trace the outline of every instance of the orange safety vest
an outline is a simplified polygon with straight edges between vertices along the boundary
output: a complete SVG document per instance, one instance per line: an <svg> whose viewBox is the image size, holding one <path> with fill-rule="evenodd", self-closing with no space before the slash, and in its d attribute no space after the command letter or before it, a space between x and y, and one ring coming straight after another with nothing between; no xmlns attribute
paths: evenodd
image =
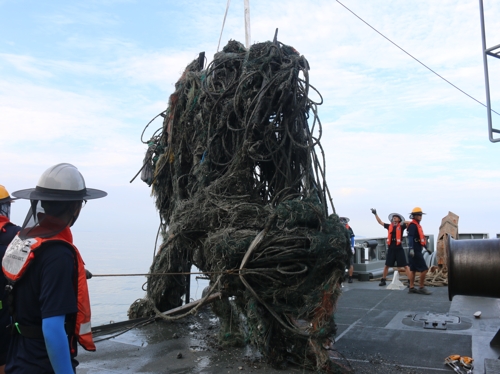
<svg viewBox="0 0 500 374"><path fill-rule="evenodd" d="M401 225L398 223L396 227L396 244L398 247L401 243L402 238L402 234ZM388 230L387 244L390 245L392 240L392 235L394 227L395 226L391 223Z"/></svg>
<svg viewBox="0 0 500 374"><path fill-rule="evenodd" d="M413 225L414 223L417 227L420 239L420 244L423 246L427 245L426 244L426 239L421 226L418 221L417 222L414 218L412 221Z"/></svg>
<svg viewBox="0 0 500 374"><path fill-rule="evenodd" d="M8 218L4 216L0 216L0 231L5 231L4 228L6 225L11 224L12 224Z"/></svg>
<svg viewBox="0 0 500 374"><path fill-rule="evenodd" d="M29 265L35 257L36 250L41 247L44 243L51 242L62 242L67 244L73 249L75 257L75 262L77 275L74 280L75 291L78 309L76 316L74 334L80 344L85 350L92 351L96 350L91 331L91 312L89 295L85 269L83 260L78 250L73 244L73 239L69 227L67 227L59 233L49 238L41 238L37 237L23 240L16 236L7 249L2 262L2 268L4 273L8 280L15 282L19 280L27 270ZM71 349L73 354L73 347Z"/></svg>

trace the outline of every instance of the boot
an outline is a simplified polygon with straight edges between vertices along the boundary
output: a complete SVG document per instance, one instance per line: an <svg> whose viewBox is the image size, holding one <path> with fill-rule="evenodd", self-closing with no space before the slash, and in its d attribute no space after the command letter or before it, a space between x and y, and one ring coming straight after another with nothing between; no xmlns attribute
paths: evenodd
<svg viewBox="0 0 500 374"><path fill-rule="evenodd" d="M348 279L348 283L353 283L352 276L349 276Z"/></svg>
<svg viewBox="0 0 500 374"><path fill-rule="evenodd" d="M386 286L386 280L385 278L381 278L381 280L379 284L379 286Z"/></svg>

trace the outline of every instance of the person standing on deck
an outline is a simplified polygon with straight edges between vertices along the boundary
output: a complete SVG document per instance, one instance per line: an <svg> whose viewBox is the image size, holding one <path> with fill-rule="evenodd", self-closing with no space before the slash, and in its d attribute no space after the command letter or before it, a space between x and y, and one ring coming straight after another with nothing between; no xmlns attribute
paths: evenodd
<svg viewBox="0 0 500 374"><path fill-rule="evenodd" d="M353 283L352 277L353 273L353 269L355 250L355 246L354 248L355 242L355 237L354 233L352 229L348 224L349 220L349 218L345 217L340 217L340 222L345 225L345 226L348 231L350 236L351 246L352 255L350 258L350 264L348 272L348 283Z"/></svg>
<svg viewBox="0 0 500 374"><path fill-rule="evenodd" d="M402 215L395 213L390 214L388 218L391 223L389 224L383 222L379 217L376 210L372 208L371 210L375 217L378 223L388 230L388 234L387 241L388 249L382 278L378 286L386 286L386 278L390 267L394 267L397 262L397 267L401 267L405 268L406 275L410 278L410 269L408 265L402 244L403 233L407 226L406 222L404 220Z"/></svg>
<svg viewBox="0 0 500 374"><path fill-rule="evenodd" d="M10 288L12 323L10 345L5 369L6 373L21 374L74 373L77 365L77 342L87 350L95 351L90 324L90 305L84 264L78 250L74 245L70 228L74 224L78 217L84 202L106 196L106 192L94 189L86 188L84 179L76 167L70 164L63 163L51 167L42 174L35 188L13 192L13 196L31 200L31 206L21 230L8 247L2 262L3 271L9 281Z"/></svg>
<svg viewBox="0 0 500 374"><path fill-rule="evenodd" d="M2 259L8 246L20 230L20 227L10 222L10 216L11 204L14 199L9 194L3 185L0 185L0 257ZM3 274L0 277L0 374L4 374L8 347L10 340L10 333L6 328L10 323L10 317L5 289L7 282Z"/></svg>
<svg viewBox="0 0 500 374"><path fill-rule="evenodd" d="M409 259L411 273L409 293L415 293L427 295L433 294L425 286L425 278L428 271L428 268L423 256L423 250L426 249L426 239L420 224L423 213L421 207L415 207L410 214L410 218L412 220L407 229L408 233ZM414 283L416 272L420 272L419 284L419 288L414 288Z"/></svg>

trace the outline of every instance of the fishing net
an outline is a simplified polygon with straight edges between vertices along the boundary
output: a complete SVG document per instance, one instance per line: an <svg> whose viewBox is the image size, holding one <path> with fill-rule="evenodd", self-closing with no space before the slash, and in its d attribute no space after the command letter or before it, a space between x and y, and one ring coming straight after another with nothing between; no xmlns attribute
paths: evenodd
<svg viewBox="0 0 500 374"><path fill-rule="evenodd" d="M158 210L165 226L162 245L151 266L146 297L131 304L129 318L146 316L180 306L189 286L189 276L184 274L194 265L210 278L211 291L221 292L223 296L212 308L221 320L219 337L221 344L254 344L273 366L282 367L290 362L321 372L347 372L346 363L332 357L330 348L335 334L334 312L350 251L348 232L335 213L328 214L328 201L334 210L325 180L324 154L320 144L321 124L317 115L317 104L309 98L309 62L293 48L276 41L255 44L248 50L239 42L231 40L204 70L201 59L194 60L186 68L169 100L162 127L150 140L142 177L151 186Z"/></svg>

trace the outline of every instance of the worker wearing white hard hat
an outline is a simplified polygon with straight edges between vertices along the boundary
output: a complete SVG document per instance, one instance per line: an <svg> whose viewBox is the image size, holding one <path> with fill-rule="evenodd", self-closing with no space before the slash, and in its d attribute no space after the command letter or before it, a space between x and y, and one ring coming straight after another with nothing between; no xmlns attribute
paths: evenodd
<svg viewBox="0 0 500 374"><path fill-rule="evenodd" d="M74 165L63 163L51 167L42 174L35 188L12 192L13 196L31 201L31 206L21 230L19 234L8 247L2 262L3 271L11 283L13 324L11 329L12 339L7 358L6 373L73 373L76 367L77 342L87 350L95 350L91 332L90 319L90 305L85 268L79 252L74 244L70 227L76 222L85 201L106 196L106 192L86 187L84 178Z"/></svg>
<svg viewBox="0 0 500 374"><path fill-rule="evenodd" d="M388 274L389 268L397 266L399 268L404 268L407 276L410 277L410 268L409 268L402 243L404 230L407 228L407 224L401 214L395 213L391 213L388 217L390 223L384 223L377 214L377 210L372 208L371 210L375 217L378 223L388 230L387 243L388 249L382 277L379 286L386 286L386 278Z"/></svg>

